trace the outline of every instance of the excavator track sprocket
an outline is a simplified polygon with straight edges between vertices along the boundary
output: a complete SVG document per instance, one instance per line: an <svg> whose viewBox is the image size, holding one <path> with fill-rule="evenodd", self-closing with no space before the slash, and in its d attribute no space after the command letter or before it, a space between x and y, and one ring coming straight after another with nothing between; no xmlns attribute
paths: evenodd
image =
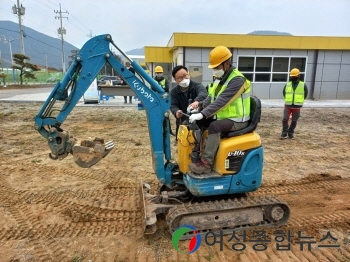
<svg viewBox="0 0 350 262"><path fill-rule="evenodd" d="M175 206L170 209L166 217L167 222L169 226L169 230L171 234L182 225L190 225L196 228L196 232L189 232L182 236L181 240L191 239L196 234L200 234L203 238L208 232L219 233L221 229L224 235L231 234L235 231L240 230L245 230L264 227L277 227L282 226L287 223L290 215L290 210L287 204L274 196L262 196L260 197L244 197L214 201L191 203L187 203Z"/></svg>

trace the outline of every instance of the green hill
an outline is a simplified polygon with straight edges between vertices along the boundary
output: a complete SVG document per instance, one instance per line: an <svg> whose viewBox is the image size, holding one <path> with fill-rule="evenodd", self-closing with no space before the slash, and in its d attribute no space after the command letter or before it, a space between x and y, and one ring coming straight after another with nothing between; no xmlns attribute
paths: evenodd
<svg viewBox="0 0 350 262"><path fill-rule="evenodd" d="M24 41L24 46L25 54L31 58L29 62L46 67L46 57L48 67L59 69L62 69L62 61L61 40L57 38L51 37L23 25L23 30L25 34ZM21 47L19 37L19 24L9 21L0 21L0 35L4 35L7 39L11 38L16 39L11 42L12 49L12 53L21 53ZM11 67L11 62L10 49L9 44L2 41L0 41L0 46L2 62L2 67ZM65 57L66 63L66 68L70 59L67 57L71 55L71 50L79 49L68 42L64 42ZM2 36L0 40L4 40Z"/></svg>

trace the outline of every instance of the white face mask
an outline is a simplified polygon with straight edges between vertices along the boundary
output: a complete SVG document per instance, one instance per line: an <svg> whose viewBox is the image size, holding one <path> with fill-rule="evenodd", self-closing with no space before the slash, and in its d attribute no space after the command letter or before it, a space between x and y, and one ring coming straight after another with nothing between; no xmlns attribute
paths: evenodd
<svg viewBox="0 0 350 262"><path fill-rule="evenodd" d="M190 82L190 79L184 79L178 84L182 87L188 87Z"/></svg>
<svg viewBox="0 0 350 262"><path fill-rule="evenodd" d="M215 70L214 68L213 73L214 74L219 78L221 78L224 74L225 73L223 69Z"/></svg>

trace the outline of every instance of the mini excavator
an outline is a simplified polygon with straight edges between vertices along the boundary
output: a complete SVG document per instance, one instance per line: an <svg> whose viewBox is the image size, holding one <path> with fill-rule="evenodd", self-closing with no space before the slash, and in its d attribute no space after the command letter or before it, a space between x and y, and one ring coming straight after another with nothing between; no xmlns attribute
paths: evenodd
<svg viewBox="0 0 350 262"><path fill-rule="evenodd" d="M251 123L243 130L222 134L220 144L212 172L200 175L190 172L188 165L197 160L205 143L206 132L200 133L195 123L181 125L178 132L178 163L173 163L171 155L171 144L170 97L137 62L131 60L113 41L110 34L97 36L87 41L81 49L62 80L56 84L48 98L34 119L35 123L34 128L47 140L51 152L49 156L52 160L63 159L71 153L76 164L85 169L93 166L110 153L114 146L113 140L106 142L100 138L78 141L60 126L75 106L106 63L110 64L126 82L141 101L146 111L154 171L161 186L158 193L152 195L150 186L141 181L138 191L141 199L142 219L145 234L153 234L157 229L157 215L164 214L171 234L182 225L192 225L197 230L183 235L181 239L191 239L195 233L203 235L209 232L221 231L225 234L232 234L233 230L251 229L261 227L278 227L287 223L290 213L288 204L274 196L251 197L248 193L256 190L262 185L263 149L259 134L255 131L261 115L261 104L258 98L251 96ZM130 72L113 54L110 49L111 44L130 62L139 77ZM53 106L58 101L62 101L62 108L53 116ZM146 85L146 81L151 88Z"/></svg>

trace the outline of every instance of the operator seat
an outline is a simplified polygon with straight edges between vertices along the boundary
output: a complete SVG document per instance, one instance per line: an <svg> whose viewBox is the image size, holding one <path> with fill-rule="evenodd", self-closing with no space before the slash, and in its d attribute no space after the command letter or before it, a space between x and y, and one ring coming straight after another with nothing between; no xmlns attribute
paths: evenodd
<svg viewBox="0 0 350 262"><path fill-rule="evenodd" d="M256 128L259 122L260 122L261 112L261 103L260 99L255 96L250 96L250 118L248 126L244 128L243 129L221 134L221 138L233 137L242 135L248 133L253 132Z"/></svg>

